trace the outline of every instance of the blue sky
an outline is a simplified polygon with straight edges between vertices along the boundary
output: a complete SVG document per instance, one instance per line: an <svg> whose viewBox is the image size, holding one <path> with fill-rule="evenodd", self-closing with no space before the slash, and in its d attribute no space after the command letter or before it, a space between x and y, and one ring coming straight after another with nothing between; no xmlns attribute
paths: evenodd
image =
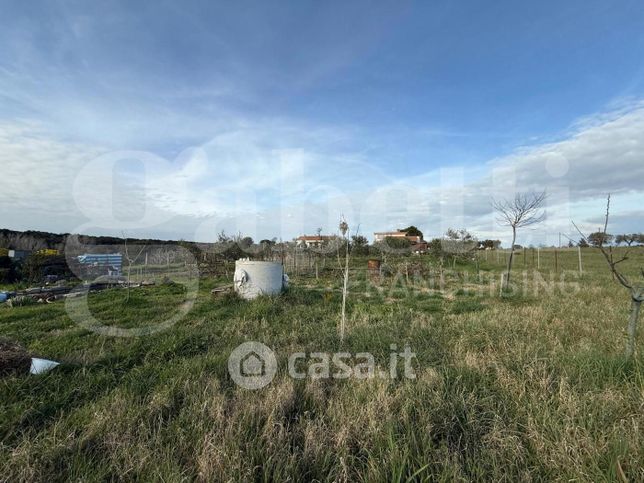
<svg viewBox="0 0 644 483"><path fill-rule="evenodd" d="M78 173L99 155L127 150L144 151L160 158L158 167L144 176L137 162L120 161L112 212L123 212L130 231L152 236L208 240L215 229L247 230L256 237L289 237L321 227L331 232L339 211L348 211L364 233L414 223L435 235L453 221L489 237L500 231L483 197L500 196L497 173L520 165L534 171L515 189L551 187L552 156L565 161L565 173L555 177L561 203L552 203L550 220L532 241L547 242L547 232L569 231L571 215L591 225L607 191L616 192L617 230L641 230L644 219L643 131L644 63L644 6L636 2L49 2L2 2L0 24L0 143L0 159L6 172L4 196L0 193L0 226L67 231L115 232L117 225L96 223L73 195ZM157 226L133 223L149 203L164 213ZM626 178L601 171L608 163L631 174ZM372 213L359 203L366 199L383 208ZM453 201L455 183L459 188L459 202Z"/></svg>

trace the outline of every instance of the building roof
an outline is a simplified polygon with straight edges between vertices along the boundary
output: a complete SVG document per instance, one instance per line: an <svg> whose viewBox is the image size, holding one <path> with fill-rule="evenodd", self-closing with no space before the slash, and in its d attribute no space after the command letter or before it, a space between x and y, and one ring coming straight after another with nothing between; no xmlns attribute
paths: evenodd
<svg viewBox="0 0 644 483"><path fill-rule="evenodd" d="M379 232L375 232L374 235L385 236L407 236L405 231L397 230L398 231Z"/></svg>
<svg viewBox="0 0 644 483"><path fill-rule="evenodd" d="M324 241L329 240L335 238L335 236L323 235L303 235L299 237L298 236L297 240L304 241Z"/></svg>

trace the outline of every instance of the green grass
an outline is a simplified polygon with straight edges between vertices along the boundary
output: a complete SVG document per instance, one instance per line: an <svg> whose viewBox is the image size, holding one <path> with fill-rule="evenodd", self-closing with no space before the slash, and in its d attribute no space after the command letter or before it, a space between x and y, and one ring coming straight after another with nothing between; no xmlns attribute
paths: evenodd
<svg viewBox="0 0 644 483"><path fill-rule="evenodd" d="M57 369L43 376L14 376L0 380L0 481L112 480L290 481L541 480L618 481L618 464L631 481L644 480L643 337L638 338L640 350L632 363L622 359L629 305L627 293L612 281L596 252L586 251L584 276L569 279L578 285L550 293L529 289L500 295L496 285L489 289L488 275L501 268L494 260L482 261L480 278L472 264L456 264L459 274L445 273L447 284L442 294L424 282L439 266L431 257L411 258L425 271L425 279L399 276L368 284L362 260L354 261L346 340L341 344L336 334L341 300L340 277L327 270L318 281L310 274L292 275L293 286L285 295L246 302L231 296L213 298L209 291L225 280L202 280L199 295L189 315L168 330L142 337L120 338L99 335L77 326L66 314L64 303L0 309L0 335L21 342L32 353L63 362ZM372 352L379 367L386 367L392 343L401 348L407 342L417 354L415 380L292 380L286 373L287 356L293 352ZM114 290L90 295L90 308L105 324L126 328L159 324L176 312L187 295L180 285L133 289L127 304L124 291ZM237 389L227 372L228 354L246 340L262 341L276 351L280 368L274 382L260 391ZM632 275L644 262L641 248L625 267ZM577 253L561 253L563 268L573 270ZM519 259L513 277L520 282L524 267ZM543 277L548 279L550 271L542 265Z"/></svg>

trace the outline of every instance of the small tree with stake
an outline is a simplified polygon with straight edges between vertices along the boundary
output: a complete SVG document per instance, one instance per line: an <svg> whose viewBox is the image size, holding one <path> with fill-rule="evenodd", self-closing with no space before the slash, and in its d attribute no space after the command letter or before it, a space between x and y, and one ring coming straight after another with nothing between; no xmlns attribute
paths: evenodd
<svg viewBox="0 0 644 483"><path fill-rule="evenodd" d="M512 227L512 242L505 277L503 288L505 290L509 289L510 275L512 267L515 243L518 229L520 228L539 223L545 219L545 211L540 210L546 198L546 191L538 193L517 193L513 200L493 200L492 205L499 215L497 220L501 225Z"/></svg>
<svg viewBox="0 0 644 483"><path fill-rule="evenodd" d="M350 255L349 250L349 238L346 236L349 230L349 226L343 215L339 225L339 229L346 242L345 253L345 263L343 271L342 269L343 279L343 289L340 331L340 340L343 341L344 339L346 323L346 304L349 273L349 259ZM338 245L338 259L339 257L339 247Z"/></svg>
<svg viewBox="0 0 644 483"><path fill-rule="evenodd" d="M616 259L611 246L605 247L603 241L608 239L607 234L610 206L610 194L608 194L607 201L604 226L601 232L604 236L599 237L600 243L596 246L601 252L604 257L615 280L628 290L629 290L631 298L631 312L627 330L628 338L625 354L626 359L629 360L634 356L636 334L640 308L641 304L644 299L644 283L639 285L632 282L618 269L618 265L628 259L628 248L620 258ZM573 222L573 224L584 240L588 242L588 238L579 229ZM640 273L644 278L644 269L640 268Z"/></svg>
<svg viewBox="0 0 644 483"><path fill-rule="evenodd" d="M127 271L126 302L129 302L130 298L131 274L131 270L132 266L138 259L146 248L144 244L138 252L135 257L132 258L129 253L127 241L127 238L123 232L125 258L128 262Z"/></svg>

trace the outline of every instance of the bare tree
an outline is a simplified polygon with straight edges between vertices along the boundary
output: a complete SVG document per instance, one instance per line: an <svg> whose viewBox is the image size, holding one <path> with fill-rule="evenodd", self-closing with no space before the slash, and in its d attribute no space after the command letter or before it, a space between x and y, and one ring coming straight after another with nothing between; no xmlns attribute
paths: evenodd
<svg viewBox="0 0 644 483"><path fill-rule="evenodd" d="M127 292L126 297L126 302L129 302L130 298L131 273L131 269L132 265L136 262L143 252L147 246L143 245L137 254L134 258L130 257L127 242L127 238L123 232L125 258L128 262L127 272L127 286L126 288Z"/></svg>
<svg viewBox="0 0 644 483"><path fill-rule="evenodd" d="M631 298L631 312L627 330L628 336L627 346L625 352L625 358L630 359L634 356L636 334L640 308L641 304L644 299L644 283L639 285L633 283L618 269L618 265L628 259L629 250L627 248L622 256L616 259L614 255L612 245L607 249L602 241L597 246L604 257L615 280L628 290L629 290ZM604 236L599 240L606 240L607 231L610 207L610 193L607 198L607 202L604 225L602 233ZM583 240L588 241L586 237L573 222L573 224L582 237ZM640 273L644 278L644 268L640 268Z"/></svg>
<svg viewBox="0 0 644 483"><path fill-rule="evenodd" d="M541 192L517 193L513 200L493 200L492 205L498 215L497 221L502 225L512 227L512 240L503 288L506 289L509 287L511 270L513 261L514 249L518 229L527 226L539 223L545 219L545 211L542 210L542 206L546 198L546 191Z"/></svg>

